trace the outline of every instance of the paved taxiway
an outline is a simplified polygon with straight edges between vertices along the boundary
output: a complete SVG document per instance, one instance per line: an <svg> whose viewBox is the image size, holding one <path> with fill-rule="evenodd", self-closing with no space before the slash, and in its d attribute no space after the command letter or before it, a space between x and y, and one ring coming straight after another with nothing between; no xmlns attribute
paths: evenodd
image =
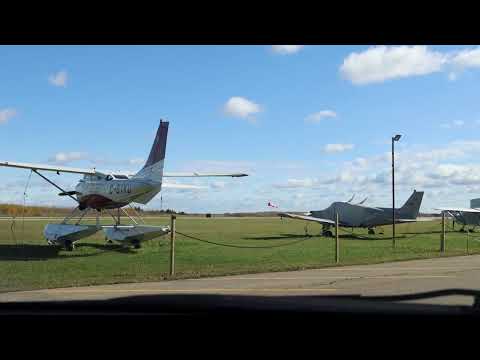
<svg viewBox="0 0 480 360"><path fill-rule="evenodd" d="M480 289L480 255L405 261L370 265L345 266L301 271L268 273L156 282L69 288L0 293L0 302L21 301L73 300L104 299L135 295L158 294L237 294L260 295L341 295L346 294L377 295L395 295L453 288ZM439 298L415 301L421 303L463 305L472 305L472 297L450 296Z"/></svg>

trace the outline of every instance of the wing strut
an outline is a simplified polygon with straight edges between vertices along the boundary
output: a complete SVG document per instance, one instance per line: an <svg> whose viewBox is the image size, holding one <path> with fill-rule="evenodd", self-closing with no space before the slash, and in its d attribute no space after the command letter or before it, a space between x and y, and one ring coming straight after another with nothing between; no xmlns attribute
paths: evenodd
<svg viewBox="0 0 480 360"><path fill-rule="evenodd" d="M60 190L64 193L65 193L71 198L78 203L79 201L60 187L47 178L41 174L35 169L32 169L33 173L34 172L48 182Z"/></svg>

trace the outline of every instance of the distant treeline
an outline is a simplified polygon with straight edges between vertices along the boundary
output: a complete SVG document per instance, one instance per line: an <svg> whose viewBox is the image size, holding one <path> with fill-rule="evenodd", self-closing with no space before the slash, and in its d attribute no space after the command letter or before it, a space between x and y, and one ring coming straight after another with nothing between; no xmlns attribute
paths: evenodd
<svg viewBox="0 0 480 360"><path fill-rule="evenodd" d="M30 206L26 206L15 204L0 204L0 216L17 217L33 217L37 216L42 217L50 217L65 216L72 212L74 208L72 207L66 208L68 207ZM184 212L177 212L171 209L161 210L145 210L139 207L134 207L134 212L131 208L127 207L123 209L131 216L135 215L135 212L144 216L157 216L174 214L183 215L188 215ZM123 211L120 215L124 216ZM91 216L95 213L91 212Z"/></svg>
<svg viewBox="0 0 480 360"><path fill-rule="evenodd" d="M0 216L17 217L25 216L26 217L33 217L37 216L44 217L56 217L65 216L73 211L73 207L67 208L59 207L37 206L26 206L15 204L0 204ZM187 213L183 211L178 212L172 209L160 210L145 210L138 206L136 206L134 212L130 207L123 208L129 215L134 216L136 212L142 216L167 216L172 214L205 217L257 217L268 217L277 216L278 212L267 211L265 212L239 212L219 214L205 213ZM420 213L418 217L429 217L440 216L440 214L432 214ZM91 216L95 213L91 212ZM291 212L295 214L299 212ZM108 214L104 213L105 217ZM125 214L121 213L122 217Z"/></svg>

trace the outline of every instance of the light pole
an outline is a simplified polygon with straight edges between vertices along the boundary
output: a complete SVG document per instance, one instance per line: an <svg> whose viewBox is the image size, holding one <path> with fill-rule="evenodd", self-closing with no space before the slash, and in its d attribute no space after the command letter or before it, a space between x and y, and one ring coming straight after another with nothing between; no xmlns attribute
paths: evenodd
<svg viewBox="0 0 480 360"><path fill-rule="evenodd" d="M395 191L394 172L394 143L395 141L399 141L401 137L402 136L398 134L393 137L392 138L392 245L394 249L395 247Z"/></svg>

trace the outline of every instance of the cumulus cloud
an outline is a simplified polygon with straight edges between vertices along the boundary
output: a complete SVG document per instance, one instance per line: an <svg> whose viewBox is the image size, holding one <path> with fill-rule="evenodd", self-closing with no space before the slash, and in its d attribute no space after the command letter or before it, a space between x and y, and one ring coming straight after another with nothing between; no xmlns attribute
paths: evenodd
<svg viewBox="0 0 480 360"><path fill-rule="evenodd" d="M455 81L458 77L459 73L468 68L476 68L480 67L480 47L466 49L459 51L442 52L434 51L426 46L375 46L361 52L353 52L346 57L340 67L340 72L343 77L358 85L383 82L387 80L403 78L413 76L420 76L442 71L448 71L448 80Z"/></svg>
<svg viewBox="0 0 480 360"><path fill-rule="evenodd" d="M272 50L277 53L282 54L291 54L295 53L299 51L303 48L303 45L272 45Z"/></svg>
<svg viewBox="0 0 480 360"><path fill-rule="evenodd" d="M390 79L402 78L412 76L419 76L441 71L443 66L447 61L447 56L439 52L432 51L426 46L374 46L362 52L354 52L348 55L341 66L340 71L342 75L356 85L383 82Z"/></svg>
<svg viewBox="0 0 480 360"><path fill-rule="evenodd" d="M354 148L354 144L327 144L326 146L325 144L324 151L327 153L333 153L342 152L353 149Z"/></svg>
<svg viewBox="0 0 480 360"><path fill-rule="evenodd" d="M58 153L57 153L53 156L49 158L49 162L50 162L63 165L73 161L79 160L83 160L87 158L87 153L81 152L60 152Z"/></svg>
<svg viewBox="0 0 480 360"><path fill-rule="evenodd" d="M333 118L337 117L337 115L334 111L330 110L324 110L308 115L305 119L306 122L314 123L318 123L319 122L323 119L328 118Z"/></svg>
<svg viewBox="0 0 480 360"><path fill-rule="evenodd" d="M253 116L261 111L261 106L243 97L231 97L224 106L224 112L229 115L236 117L250 120L254 120Z"/></svg>
<svg viewBox="0 0 480 360"><path fill-rule="evenodd" d="M48 79L50 83L51 84L58 87L66 87L68 78L67 72L63 70L51 75L50 75Z"/></svg>
<svg viewBox="0 0 480 360"><path fill-rule="evenodd" d="M13 117L17 114L16 110L11 108L7 108L5 109L0 109L0 124L4 124L6 123Z"/></svg>

